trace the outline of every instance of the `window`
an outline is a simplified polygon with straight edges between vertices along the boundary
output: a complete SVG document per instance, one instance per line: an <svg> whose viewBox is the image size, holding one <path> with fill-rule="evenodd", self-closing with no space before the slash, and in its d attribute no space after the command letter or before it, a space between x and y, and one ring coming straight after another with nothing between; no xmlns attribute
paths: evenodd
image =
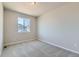
<svg viewBox="0 0 79 59"><path fill-rule="evenodd" d="M18 32L30 32L30 19L22 17L18 17Z"/></svg>

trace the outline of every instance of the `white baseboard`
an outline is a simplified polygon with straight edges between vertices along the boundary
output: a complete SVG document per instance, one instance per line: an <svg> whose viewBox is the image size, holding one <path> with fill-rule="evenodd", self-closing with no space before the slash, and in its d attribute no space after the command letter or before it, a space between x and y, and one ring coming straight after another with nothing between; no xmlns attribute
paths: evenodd
<svg viewBox="0 0 79 59"><path fill-rule="evenodd" d="M40 41L51 45L58 47L62 49L64 49L71 52L78 54L79 54L79 52L77 51L66 48L53 43L45 41L46 40L40 40L39 38Z"/></svg>
<svg viewBox="0 0 79 59"><path fill-rule="evenodd" d="M25 40L17 41L9 43L5 43L4 46L7 46L16 44L26 42L34 40L37 40L35 39L28 39L30 40Z"/></svg>

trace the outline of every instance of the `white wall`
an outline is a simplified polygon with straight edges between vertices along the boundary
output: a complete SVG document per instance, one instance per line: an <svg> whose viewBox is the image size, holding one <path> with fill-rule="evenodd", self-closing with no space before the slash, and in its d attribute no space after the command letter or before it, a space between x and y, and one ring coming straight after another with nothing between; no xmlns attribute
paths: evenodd
<svg viewBox="0 0 79 59"><path fill-rule="evenodd" d="M15 43L23 41L21 42L26 41L37 39L36 38L36 21L35 17L30 16L22 14L22 13L15 12L7 9L5 9L4 13L5 27L5 36L4 40L5 38L4 43L6 45L15 44ZM18 16L22 16L23 15L25 17L29 18L31 21L31 32L22 33L18 33L17 30L17 20Z"/></svg>
<svg viewBox="0 0 79 59"><path fill-rule="evenodd" d="M38 36L39 40L41 40L47 42L51 44L54 44L58 46L63 47L65 48L79 53L79 3L77 4L69 4L65 6L55 9L57 10L52 10L42 15L38 18L38 35L39 37Z"/></svg>
<svg viewBox="0 0 79 59"><path fill-rule="evenodd" d="M0 4L0 54L1 56L3 45L3 7L1 2Z"/></svg>

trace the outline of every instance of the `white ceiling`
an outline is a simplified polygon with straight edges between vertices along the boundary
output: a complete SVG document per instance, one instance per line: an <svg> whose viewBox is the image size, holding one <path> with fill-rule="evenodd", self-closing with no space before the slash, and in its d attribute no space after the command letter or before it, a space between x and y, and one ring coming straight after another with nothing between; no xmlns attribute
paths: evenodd
<svg viewBox="0 0 79 59"><path fill-rule="evenodd" d="M64 5L66 3L62 2L37 2L37 4L35 5L32 4L32 2L4 2L3 4L5 8L6 8L16 11L24 13L30 15L35 16L39 16L47 12L48 11L50 11L52 9L53 10L59 7Z"/></svg>

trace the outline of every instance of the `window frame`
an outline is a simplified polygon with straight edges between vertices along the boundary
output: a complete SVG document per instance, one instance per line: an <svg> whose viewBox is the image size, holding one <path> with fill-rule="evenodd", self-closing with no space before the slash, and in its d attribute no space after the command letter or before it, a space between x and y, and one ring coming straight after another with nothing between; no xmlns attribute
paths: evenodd
<svg viewBox="0 0 79 59"><path fill-rule="evenodd" d="M17 18L17 32L20 33L27 33L31 32L31 20L29 17L19 16ZM27 21L27 19L30 20L30 21L29 24L30 22L29 29L30 27L29 31L24 31L18 32L19 28L18 30L18 18L26 18ZM25 23L23 19L24 25Z"/></svg>

